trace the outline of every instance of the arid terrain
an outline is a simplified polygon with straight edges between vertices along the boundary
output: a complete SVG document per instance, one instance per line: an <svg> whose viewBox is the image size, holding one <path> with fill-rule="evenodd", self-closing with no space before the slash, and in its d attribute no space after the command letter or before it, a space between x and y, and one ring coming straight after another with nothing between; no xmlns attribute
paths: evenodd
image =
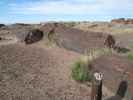
<svg viewBox="0 0 133 100"><path fill-rule="evenodd" d="M133 100L133 25L132 20L117 19L109 22L57 22L53 22L37 24L24 24L20 23L8 25L4 25L0 26L0 100L91 100L91 87L90 82L83 83L75 81L72 77L71 73L72 71L72 65L77 59L82 58L88 56L93 52L95 55L95 51L100 50L104 48L108 48L109 52L101 54L91 61L91 65L93 69L99 71L103 73L103 100L112 100L108 98L116 95L117 90L120 88L120 83L125 80L127 84L127 88L124 95L120 100ZM119 100L115 99L113 100Z"/></svg>

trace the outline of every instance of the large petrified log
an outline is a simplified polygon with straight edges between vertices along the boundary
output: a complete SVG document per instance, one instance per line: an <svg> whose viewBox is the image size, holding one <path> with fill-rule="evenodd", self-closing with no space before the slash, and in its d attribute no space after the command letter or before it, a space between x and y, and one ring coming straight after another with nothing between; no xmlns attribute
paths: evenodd
<svg viewBox="0 0 133 100"><path fill-rule="evenodd" d="M48 23L44 25L41 28L41 29L46 35L49 39L51 42L51 40L55 42L58 46L63 47L67 49L76 51L80 53L85 53L89 51L91 49L96 48L100 48L107 47L112 48L115 44L115 40L113 36L111 35L100 32L87 32L77 29L69 27L66 27L65 25L57 23Z"/></svg>

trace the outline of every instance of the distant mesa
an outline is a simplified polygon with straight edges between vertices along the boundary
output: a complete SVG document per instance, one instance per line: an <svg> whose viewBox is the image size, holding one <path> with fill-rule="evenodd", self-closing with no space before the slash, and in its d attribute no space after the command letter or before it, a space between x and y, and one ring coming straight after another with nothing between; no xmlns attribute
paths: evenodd
<svg viewBox="0 0 133 100"><path fill-rule="evenodd" d="M111 20L111 23L118 24L133 24L133 19L128 18L130 19L120 18L119 19L115 19Z"/></svg>
<svg viewBox="0 0 133 100"><path fill-rule="evenodd" d="M20 23L16 23L12 25L14 25L25 26L29 26L31 24Z"/></svg>
<svg viewBox="0 0 133 100"><path fill-rule="evenodd" d="M0 28L5 26L5 24L0 24Z"/></svg>

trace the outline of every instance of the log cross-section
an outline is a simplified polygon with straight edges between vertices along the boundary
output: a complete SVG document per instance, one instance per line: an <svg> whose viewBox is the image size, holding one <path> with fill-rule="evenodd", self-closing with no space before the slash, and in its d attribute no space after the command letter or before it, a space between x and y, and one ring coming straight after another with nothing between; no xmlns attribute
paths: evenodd
<svg viewBox="0 0 133 100"><path fill-rule="evenodd" d="M92 85L91 96L91 100L102 100L102 86L103 74L98 72L97 72L95 73L94 74L94 79L92 81Z"/></svg>

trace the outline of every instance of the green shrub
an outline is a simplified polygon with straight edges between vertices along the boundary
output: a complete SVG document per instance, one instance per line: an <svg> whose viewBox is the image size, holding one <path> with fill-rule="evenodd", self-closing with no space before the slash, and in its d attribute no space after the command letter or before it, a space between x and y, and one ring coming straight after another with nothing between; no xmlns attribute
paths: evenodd
<svg viewBox="0 0 133 100"><path fill-rule="evenodd" d="M91 74L89 70L88 64L83 61L79 60L75 62L72 67L72 78L75 80L80 82L91 81L92 77L91 78Z"/></svg>
<svg viewBox="0 0 133 100"><path fill-rule="evenodd" d="M129 52L131 53L127 53L129 54L127 55L128 59L133 60L133 52Z"/></svg>

